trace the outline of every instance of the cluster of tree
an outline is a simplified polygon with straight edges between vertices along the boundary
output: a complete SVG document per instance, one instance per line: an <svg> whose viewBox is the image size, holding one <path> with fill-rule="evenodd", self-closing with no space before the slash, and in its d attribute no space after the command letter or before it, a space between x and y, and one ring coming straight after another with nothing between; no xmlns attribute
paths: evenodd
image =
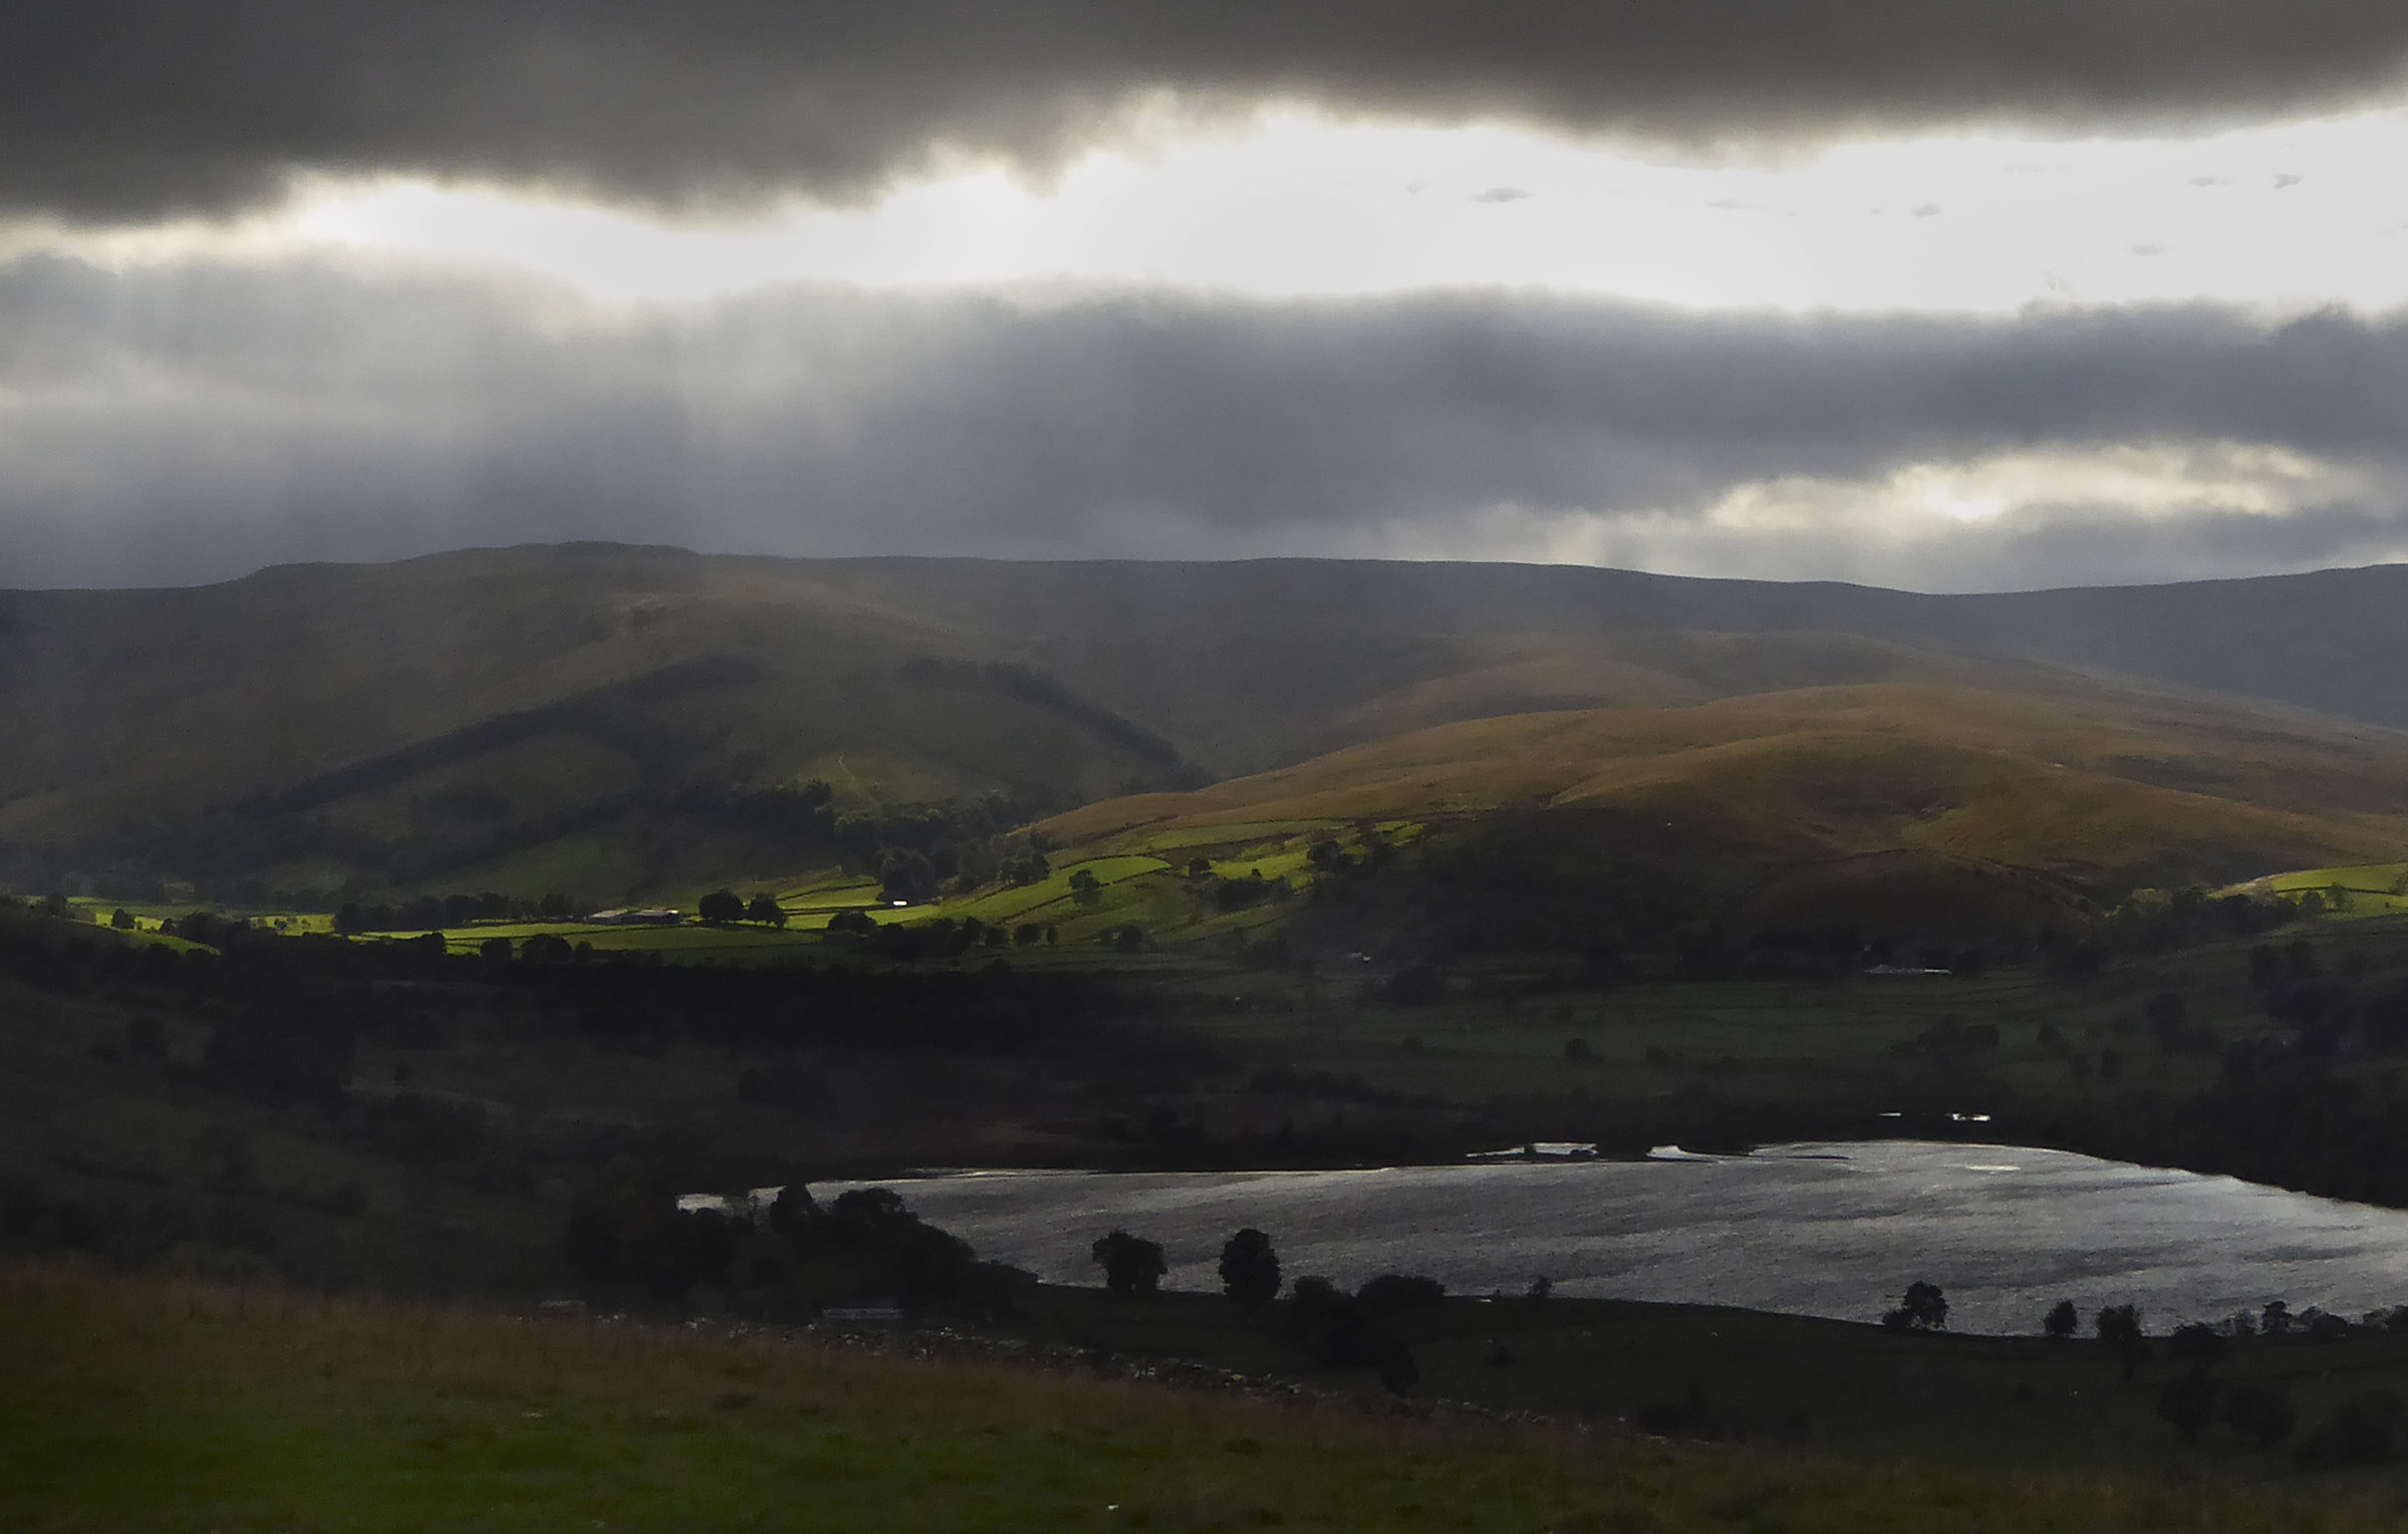
<svg viewBox="0 0 2408 1534"><path fill-rule="evenodd" d="M2217 895L2204 887L2194 886L2170 891L2145 889L2134 892L2107 912L2100 922L2100 937L2117 951L2139 953L2166 952L2212 942L2239 939L2270 931L2294 919L2297 913L2286 900L2243 895Z"/></svg>
<svg viewBox="0 0 2408 1534"><path fill-rule="evenodd" d="M243 941L259 933L260 929L250 917L224 915L208 910L193 910L182 915L162 918L158 926L159 933L211 946L220 946ZM114 930L133 931L137 926L129 913L125 923L120 925L114 912L110 924Z"/></svg>
<svg viewBox="0 0 2408 1534"><path fill-rule="evenodd" d="M1899 1305L1882 1315L1882 1326L1895 1331L1932 1331L1946 1328L1949 1305L1941 1288L1927 1281L1917 1280L1908 1286Z"/></svg>
<svg viewBox="0 0 2408 1534"><path fill-rule="evenodd" d="M1370 1279L1350 1295L1316 1274L1297 1278L1291 1286L1285 1326L1290 1336L1325 1367L1367 1367L1376 1371L1386 1389L1401 1395L1419 1383L1419 1367L1397 1322L1407 1314L1436 1307L1444 1300L1444 1285L1426 1277L1386 1274Z"/></svg>
<svg viewBox="0 0 2408 1534"><path fill-rule="evenodd" d="M562 1250L571 1269L595 1296L674 1306L689 1305L703 1288L715 1291L736 1313L772 1319L804 1319L828 1305L884 1304L906 1308L964 1307L990 1315L1006 1310L1033 1279L1004 1265L979 1262L966 1242L921 1220L891 1188L852 1188L823 1207L800 1182L788 1183L764 1208L742 1195L720 1205L684 1208L666 1184L623 1167L575 1200L563 1229Z"/></svg>
<svg viewBox="0 0 2408 1534"><path fill-rule="evenodd" d="M757 894L747 899L724 888L702 896L697 904L697 915L703 922L713 924L731 924L746 921L779 928L786 926L787 916L773 895Z"/></svg>
<svg viewBox="0 0 2408 1534"><path fill-rule="evenodd" d="M1217 912L1228 913L1272 902L1284 902L1292 898L1295 892L1285 878L1266 879L1259 869L1250 870L1244 878L1224 880L1213 871L1208 860L1199 858L1192 862L1188 871L1191 886L1201 896L1209 900Z"/></svg>
<svg viewBox="0 0 2408 1534"><path fill-rule="evenodd" d="M833 823L833 850L847 871L880 879L883 899L923 903L935 899L947 885L967 891L994 882L1010 867L1019 883L1044 878L1044 848L1040 839L1008 835L1048 807L1035 801L994 792L971 800L902 806L878 812L844 814Z"/></svg>
<svg viewBox="0 0 2408 1534"><path fill-rule="evenodd" d="M1386 1388L1402 1395L1419 1382L1419 1368L1396 1322L1404 1315L1436 1308L1445 1298L1445 1286L1431 1278L1393 1274L1376 1276L1349 1294L1317 1274L1300 1277L1294 1281L1281 1325L1286 1334L1325 1367L1366 1367L1376 1370ZM1247 1226L1234 1232L1220 1249L1216 1270L1225 1297L1249 1310L1260 1310L1279 1296L1283 1268L1266 1232ZM1153 1298L1168 1267L1161 1244L1116 1227L1092 1243L1091 1258L1104 1271L1106 1287L1114 1294L1133 1299Z"/></svg>
<svg viewBox="0 0 2408 1534"><path fill-rule="evenodd" d="M2292 1436L2299 1418L2290 1394L2277 1384L2262 1381L2225 1382L2214 1371L2229 1349L2228 1335L2202 1322L2179 1327L2169 1339L2168 1354L2183 1370L2160 1387L2156 1412L2186 1442L2197 1442L2218 1421L2227 1424L2238 1439L2261 1450L2274 1448ZM2381 1390L2356 1393L2343 1401L2298 1442L2293 1456L2304 1467L2376 1464L2398 1457L2404 1408L2397 1393ZM2133 1362L2142 1352L2138 1319L2127 1305L2100 1312L2100 1338L2117 1347L2129 1384ZM2267 1307L2268 1335L2281 1336L2293 1329L2279 1300Z"/></svg>
<svg viewBox="0 0 2408 1534"><path fill-rule="evenodd" d="M976 950L1052 943L1059 937L1057 928L1026 923L1013 930L972 917L940 917L919 922L880 923L863 911L844 911L831 918L824 930L848 952L889 963L908 963L936 959L957 959Z"/></svg>
<svg viewBox="0 0 2408 1534"><path fill-rule="evenodd" d="M490 892L472 895L427 895L392 904L343 903L335 913L334 928L339 934L352 935L371 932L423 931L465 926L479 922L566 920L583 914L587 908L577 896L555 892L530 900Z"/></svg>
<svg viewBox="0 0 2408 1534"><path fill-rule="evenodd" d="M2238 1341L2256 1337L2323 1342L2336 1340L2358 1330L2344 1319L2315 1309L2295 1315L2277 1298L2258 1312L2240 1311L2219 1325L2193 1321L2175 1329L2166 1340L2165 1351L2176 1372L2159 1390L2155 1411L2186 1442L2197 1442L2216 1424L2225 1423L2237 1440L2261 1450L2274 1449L2292 1437L2299 1418L2290 1393L2276 1383L2260 1380L2225 1381L2216 1372ZM2374 1464L2397 1458L2408 1413L2396 1393L2372 1390L2347 1397L2299 1442L2294 1455L2302 1466ZM2127 1386L2152 1350L2139 1310L2131 1304L2102 1307L2093 1320L2096 1339L2116 1359ZM2071 1300L2056 1303L2043 1318L2042 1332L2060 1343L2076 1336L2081 1318ZM2395 1312L2370 1319L2388 1324Z"/></svg>
<svg viewBox="0 0 2408 1534"><path fill-rule="evenodd" d="M1318 879L1341 880L1370 874L1389 867L1397 858L1397 849L1388 839L1374 831L1361 832L1359 852L1348 854L1335 839L1322 838L1308 845L1306 856Z"/></svg>
<svg viewBox="0 0 2408 1534"><path fill-rule="evenodd" d="M2301 937L2282 945L2261 944L2250 950L2250 983L2270 1018L2296 1032L2298 1050L2313 1057L2331 1056L2350 1046L2374 1055L2391 1055L2408 1048L2408 986L2396 985L2371 995L2358 996L2348 984L2326 976L2314 945Z"/></svg>

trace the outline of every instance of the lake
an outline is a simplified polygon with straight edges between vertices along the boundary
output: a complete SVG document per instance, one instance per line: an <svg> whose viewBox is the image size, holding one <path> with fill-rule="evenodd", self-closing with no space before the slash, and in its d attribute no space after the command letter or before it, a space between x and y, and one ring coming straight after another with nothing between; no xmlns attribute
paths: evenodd
<svg viewBox="0 0 2408 1534"><path fill-rule="evenodd" d="M1651 1161L1504 1162L1353 1171L1203 1173L976 1172L889 1182L916 1212L995 1258L1059 1283L1099 1283L1087 1245L1115 1225L1162 1243L1170 1266L1167 1288L1215 1291L1219 1244L1243 1224L1269 1232L1289 1277L1318 1272L1349 1286L1382 1271L1429 1274L1459 1293L1519 1292L1543 1274L1561 1295L1718 1304L1872 1321L1917 1278L1946 1289L1953 1330L2031 1333L2056 1299L2072 1299L2087 1315L2103 1304L2138 1303L2152 1333L2283 1297L2295 1313L2313 1304L2349 1316L2408 1301L2408 1214L2220 1178L2025 1148L1889 1142L1774 1147L1746 1156ZM814 1184L823 1201L855 1183Z"/></svg>

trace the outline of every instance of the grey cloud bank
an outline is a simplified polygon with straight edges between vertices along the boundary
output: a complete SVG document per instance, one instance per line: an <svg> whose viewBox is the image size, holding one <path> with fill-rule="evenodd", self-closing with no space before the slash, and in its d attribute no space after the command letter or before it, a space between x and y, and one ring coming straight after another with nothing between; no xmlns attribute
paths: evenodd
<svg viewBox="0 0 2408 1534"><path fill-rule="evenodd" d="M1178 556L1302 553L1543 557L1576 531L1579 557L1692 573L1854 578L1939 590L2073 584L2362 562L2408 550L2408 325L2323 314L2271 328L2214 308L2050 314L2004 320L1703 317L1608 303L1483 296L1246 304L1148 295L899 296L794 288L685 309L613 311L543 287L315 263L113 272L43 258L0 268L0 586L203 581L290 559L386 557L469 544L609 537L743 552ZM2212 455L2221 442L2280 449L2313 468L2301 503L2278 515L2203 498L2148 509L2040 501L1986 521L1886 523L1880 508L1809 509L1771 526L1738 524L1713 509L1734 487L1797 475L1847 486L1917 464L2132 444Z"/></svg>
<svg viewBox="0 0 2408 1534"><path fill-rule="evenodd" d="M1696 145L1974 123L2129 132L2351 104L2399 83L2408 54L2408 11L2379 0L1665 0L1613 5L1406 0L1149 5L1093 0L16 0L0 57L0 206L101 221L226 210L277 195L291 172L401 172L531 183L670 207L790 192L842 197L871 190L950 149L1046 166L1146 99L1167 94L1207 112L1275 99L1434 122L1487 115Z"/></svg>

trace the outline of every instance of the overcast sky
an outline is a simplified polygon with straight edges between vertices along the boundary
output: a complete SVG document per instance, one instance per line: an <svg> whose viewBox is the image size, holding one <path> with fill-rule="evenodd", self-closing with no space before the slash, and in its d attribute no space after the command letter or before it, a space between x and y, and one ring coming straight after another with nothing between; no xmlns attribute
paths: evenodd
<svg viewBox="0 0 2408 1534"><path fill-rule="evenodd" d="M2408 557L2408 7L2295 0L1646 0L1621 5L740 0L17 1L0 61L0 585L188 583L295 559L390 557L457 546L600 536L741 552L1231 557L1278 553L1523 559L1965 590L2256 573Z"/></svg>

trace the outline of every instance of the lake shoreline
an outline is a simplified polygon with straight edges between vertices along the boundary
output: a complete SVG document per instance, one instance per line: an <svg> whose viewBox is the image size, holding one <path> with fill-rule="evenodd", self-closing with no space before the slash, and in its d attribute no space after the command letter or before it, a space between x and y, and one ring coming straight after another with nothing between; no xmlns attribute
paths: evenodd
<svg viewBox="0 0 2408 1534"><path fill-rule="evenodd" d="M1093 1283L1087 1244L1121 1227L1165 1245L1169 1289L1211 1289L1218 1243L1242 1224L1270 1231L1291 1276L1311 1271L1351 1285L1382 1271L1427 1273L1462 1294L1519 1294L1541 1277L1562 1296L1697 1305L1870 1322L1915 1280L1940 1284L1958 1307L1952 1327L2004 1336L2033 1331L2047 1306L2069 1298L2085 1311L2132 1303L2166 1323L2218 1319L2276 1299L2353 1316L2408 1302L2408 1213L2205 1174L1999 1141L1788 1141L1744 1155L1196 1171L1129 1171L1042 1167L968 1168L921 1177L814 1181L814 1197L885 1182L926 1220L1050 1283Z"/></svg>

